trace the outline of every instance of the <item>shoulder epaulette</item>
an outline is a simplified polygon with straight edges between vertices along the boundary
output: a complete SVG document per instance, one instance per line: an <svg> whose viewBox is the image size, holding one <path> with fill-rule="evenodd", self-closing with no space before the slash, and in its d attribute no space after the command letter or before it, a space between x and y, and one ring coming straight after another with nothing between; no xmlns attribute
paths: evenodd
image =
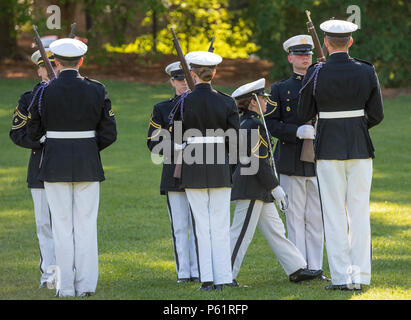
<svg viewBox="0 0 411 320"><path fill-rule="evenodd" d="M375 66L371 63L365 60L360 59L356 58L351 58L353 59L360 62L367 64L374 67Z"/></svg>
<svg viewBox="0 0 411 320"><path fill-rule="evenodd" d="M89 77L84 77L84 79L89 81L92 82L99 84L103 86L104 86L102 83L97 80L88 78Z"/></svg>
<svg viewBox="0 0 411 320"><path fill-rule="evenodd" d="M230 95L225 93L218 90L216 90L217 92L221 94L230 98L231 99L233 99Z"/></svg>
<svg viewBox="0 0 411 320"><path fill-rule="evenodd" d="M161 101L155 104L155 107L160 107L165 104L168 104L174 100L174 98L169 98L169 99Z"/></svg>
<svg viewBox="0 0 411 320"><path fill-rule="evenodd" d="M21 96L24 96L32 94L32 91L28 91L24 92Z"/></svg>

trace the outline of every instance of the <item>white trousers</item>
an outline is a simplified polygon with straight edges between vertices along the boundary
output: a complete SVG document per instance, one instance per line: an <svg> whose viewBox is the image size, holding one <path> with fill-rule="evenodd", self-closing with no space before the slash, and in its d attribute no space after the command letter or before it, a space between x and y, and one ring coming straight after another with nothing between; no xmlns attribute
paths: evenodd
<svg viewBox="0 0 411 320"><path fill-rule="evenodd" d="M190 206L185 192L167 192L167 205L171 224L173 241L175 262L176 264L177 278L181 279L194 277L199 278L196 252L191 217Z"/></svg>
<svg viewBox="0 0 411 320"><path fill-rule="evenodd" d="M232 225L230 230L231 258L233 273L233 280L237 277L242 262L248 247L252 241L257 225L267 240L273 252L279 261L288 276L301 268L306 268L307 264L303 256L293 243L286 238L284 225L278 213L274 203L265 203L259 200L237 200Z"/></svg>
<svg viewBox="0 0 411 320"><path fill-rule="evenodd" d="M99 203L99 190L100 186L99 182L57 183L51 183L45 182L44 185L51 212L53 229L53 236L55 245L56 265L59 267L61 276L59 294L62 296L73 296L77 293L90 292L95 292L98 278L98 259L97 236L97 218Z"/></svg>
<svg viewBox="0 0 411 320"><path fill-rule="evenodd" d="M333 285L354 283L369 284L371 277L371 243L370 220L369 203L372 175L372 160L368 159L339 161L335 160L317 160L317 172L324 220L325 240L329 265Z"/></svg>
<svg viewBox="0 0 411 320"><path fill-rule="evenodd" d="M41 276L40 283L46 282L48 278L53 274L47 274L47 268L51 265L55 265L55 260L54 243L53 239L52 230L51 216L47 200L46 194L44 189L38 188L32 188L31 192L34 205L34 209L36 226L36 232L39 243L40 255L40 270L42 274Z"/></svg>
<svg viewBox="0 0 411 320"><path fill-rule="evenodd" d="M324 237L322 217L317 178L314 177L291 176L280 174L280 184L288 196L289 201L289 205L286 211L287 237L290 241L294 243L306 260L309 269L316 270L322 269L323 259Z"/></svg>
<svg viewBox="0 0 411 320"><path fill-rule="evenodd" d="M186 189L187 197L192 211L193 227L199 264L198 265L199 274L201 282L214 282L214 284L224 284L232 282L232 273L230 259L230 206L231 188L206 188L204 189Z"/></svg>

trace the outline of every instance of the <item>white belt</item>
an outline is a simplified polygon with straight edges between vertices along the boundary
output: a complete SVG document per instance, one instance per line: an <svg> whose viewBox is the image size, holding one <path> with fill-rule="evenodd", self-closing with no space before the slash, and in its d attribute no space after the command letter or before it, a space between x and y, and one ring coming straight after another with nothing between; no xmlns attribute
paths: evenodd
<svg viewBox="0 0 411 320"><path fill-rule="evenodd" d="M364 109L359 109L361 110L348 111L328 112L319 112L319 118L322 119L326 119L345 118L356 117L360 117L365 115Z"/></svg>
<svg viewBox="0 0 411 320"><path fill-rule="evenodd" d="M189 137L187 140L187 144L194 144L215 143L224 143L224 137L217 137L211 136L208 136L204 137Z"/></svg>
<svg viewBox="0 0 411 320"><path fill-rule="evenodd" d="M90 138L96 137L96 133L93 129L92 131L48 131L46 132L46 136L47 138L66 139Z"/></svg>

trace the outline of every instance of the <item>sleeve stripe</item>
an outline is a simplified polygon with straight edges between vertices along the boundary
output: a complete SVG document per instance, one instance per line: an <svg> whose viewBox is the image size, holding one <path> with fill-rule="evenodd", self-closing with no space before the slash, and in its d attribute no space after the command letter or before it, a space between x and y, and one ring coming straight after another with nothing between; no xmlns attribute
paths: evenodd
<svg viewBox="0 0 411 320"><path fill-rule="evenodd" d="M147 137L148 140L152 139L159 135L161 132L161 128L156 129L154 132L155 134L150 137Z"/></svg>
<svg viewBox="0 0 411 320"><path fill-rule="evenodd" d="M26 124L26 120L23 120L20 124L13 126L12 125L12 130L14 130L24 127Z"/></svg>
<svg viewBox="0 0 411 320"><path fill-rule="evenodd" d="M150 120L150 125L154 127L155 128L159 129L163 127L161 125L156 123L151 119Z"/></svg>
<svg viewBox="0 0 411 320"><path fill-rule="evenodd" d="M27 116L23 115L16 107L16 111L15 109L17 116L18 116L23 120L27 120Z"/></svg>

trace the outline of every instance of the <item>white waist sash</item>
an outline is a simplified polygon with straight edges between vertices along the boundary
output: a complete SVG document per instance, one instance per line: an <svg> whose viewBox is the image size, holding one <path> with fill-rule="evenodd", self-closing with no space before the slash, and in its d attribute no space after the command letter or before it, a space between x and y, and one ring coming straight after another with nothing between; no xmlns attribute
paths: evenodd
<svg viewBox="0 0 411 320"><path fill-rule="evenodd" d="M364 109L360 109L360 110L347 111L327 112L319 112L319 118L322 119L328 119L345 118L356 117L360 117L365 115Z"/></svg>
<svg viewBox="0 0 411 320"><path fill-rule="evenodd" d="M96 133L93 129L92 131L47 131L46 134L46 138L67 139L89 138L91 138L96 137Z"/></svg>
<svg viewBox="0 0 411 320"><path fill-rule="evenodd" d="M191 144L195 143L199 144L210 143L224 143L224 137L217 137L211 136L208 136L204 137L189 137L187 140L187 144Z"/></svg>

